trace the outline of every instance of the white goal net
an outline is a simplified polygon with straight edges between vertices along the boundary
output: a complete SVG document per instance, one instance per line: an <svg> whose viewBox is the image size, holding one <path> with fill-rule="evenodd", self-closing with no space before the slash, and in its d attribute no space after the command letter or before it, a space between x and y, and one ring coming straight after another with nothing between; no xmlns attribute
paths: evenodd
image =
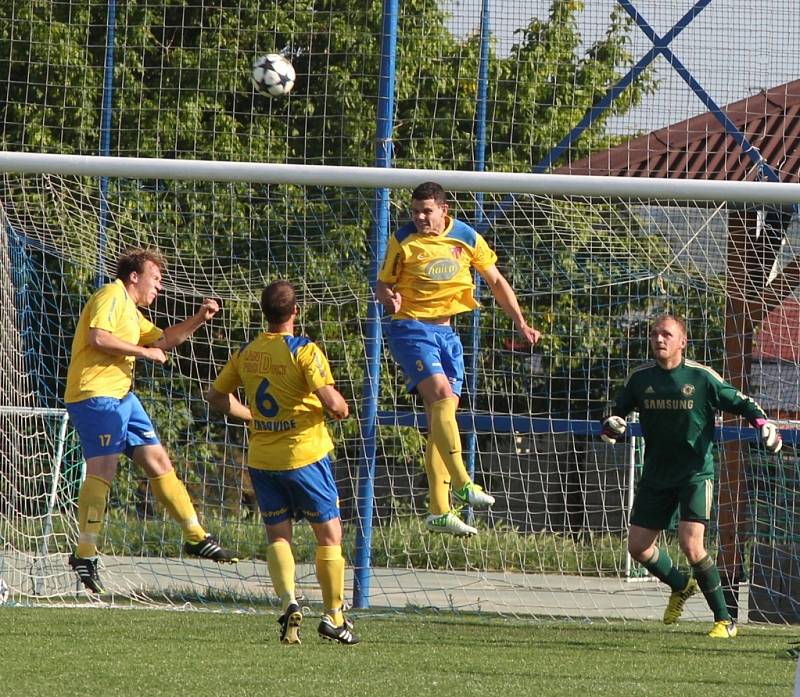
<svg viewBox="0 0 800 697"><path fill-rule="evenodd" d="M229 183L159 179L157 188L121 178L112 189L103 237L107 273L118 252L128 245L156 244L170 262L164 290L150 314L162 326L186 317L204 294L220 299L224 312L177 351L166 367L138 364L135 385L199 508L203 522L246 560L231 569L182 558L180 531L154 502L142 473L125 464L114 484L100 547L103 572L114 603L207 605L258 608L273 601L266 570L264 533L243 464L246 444L243 426L211 415L201 395L232 351L261 329L256 299L267 281L287 276L302 289L301 329L323 346L354 417L333 427L348 561L348 597L363 605L398 610L431 607L538 617L658 618L666 591L631 563L625 552L628 511L642 453L636 441L610 447L597 440L597 420L628 370L648 357L648 320L667 309L687 317L690 356L730 375L732 340L749 345L748 388L774 416L785 415L798 381L796 366L770 358L785 331L771 308L775 289L789 284L799 245L795 220L779 227L764 216L776 202L729 204L720 199L591 195L497 194L458 191L452 212L474 221L480 200L492 222L485 231L525 311L545 337L533 353L519 348L507 317L484 297L479 315L458 318L472 387L465 392L459 417L469 466L498 501L490 513L476 513L477 538L467 541L423 532L427 489L422 458L424 411L404 391L396 367L382 350L378 378L368 374L372 213L375 191L363 187ZM92 288L97 260L101 209L96 191L78 176L7 176L3 182L6 249L21 256L3 272L3 397L2 498L3 567L16 601L70 602L85 598L66 569L66 555L75 540L75 498L81 470L71 429L62 432L59 408L73 325ZM747 425L720 421L718 499L708 543L716 551L741 617L780 622L793 606L788 588L794 587L796 456L793 421L785 422L786 449L777 462L759 450ZM317 602L311 530L301 524L296 542L300 585L309 603ZM750 326L731 337L730 306L745 288L760 288L745 307ZM761 245L745 276L740 270L734 230L743 230ZM393 193L390 224L406 220L406 191ZM706 617L703 600L689 606L690 616ZM376 425L375 458L369 461L371 424ZM784 308L797 297L792 290L777 307ZM675 559L683 559L669 534ZM369 475L369 501L362 494Z"/></svg>

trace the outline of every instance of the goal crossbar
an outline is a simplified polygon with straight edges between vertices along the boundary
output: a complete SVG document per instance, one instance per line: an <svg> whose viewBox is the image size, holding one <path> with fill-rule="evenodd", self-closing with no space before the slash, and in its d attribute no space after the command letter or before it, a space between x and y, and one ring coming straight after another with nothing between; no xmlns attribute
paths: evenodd
<svg viewBox="0 0 800 697"><path fill-rule="evenodd" d="M72 155L39 153L1 152L0 171L5 173L152 178L322 186L342 186L372 188L412 188L424 181L435 180L451 191L480 191L488 193L537 194L556 196L582 195L587 196L658 198L676 200L708 200L789 204L800 202L800 184L766 182L719 181L600 176L434 170L318 165L301 165L222 161Z"/></svg>

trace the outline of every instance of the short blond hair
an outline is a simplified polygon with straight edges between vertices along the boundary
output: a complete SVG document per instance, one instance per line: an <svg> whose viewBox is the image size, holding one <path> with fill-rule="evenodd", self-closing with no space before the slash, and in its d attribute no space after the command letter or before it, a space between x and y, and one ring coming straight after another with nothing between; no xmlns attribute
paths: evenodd
<svg viewBox="0 0 800 697"><path fill-rule="evenodd" d="M677 315L670 313L664 313L655 318L652 324L652 329L666 321L673 321L679 326L684 336L687 336L687 331L686 324L683 318Z"/></svg>

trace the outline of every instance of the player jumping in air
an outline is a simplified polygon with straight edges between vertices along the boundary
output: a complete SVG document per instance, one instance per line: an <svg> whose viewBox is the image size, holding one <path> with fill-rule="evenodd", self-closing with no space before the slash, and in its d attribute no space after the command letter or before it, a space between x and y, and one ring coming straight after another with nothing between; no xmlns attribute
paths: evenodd
<svg viewBox="0 0 800 697"><path fill-rule="evenodd" d="M392 319L386 334L390 351L405 374L407 390L421 395L427 413L429 434L425 454L425 466L430 488L430 512L425 521L429 530L460 535L475 535L476 529L464 522L450 504L450 489L458 506L490 507L495 499L471 481L463 463L456 412L465 374L462 343L450 324L452 315L477 309L471 268L479 272L501 308L512 320L522 338L531 346L539 340L541 334L526 323L513 290L496 266L497 257L484 240L472 227L448 215L447 194L438 183L428 182L415 187L411 195L411 222L393 233L378 277L376 296Z"/></svg>

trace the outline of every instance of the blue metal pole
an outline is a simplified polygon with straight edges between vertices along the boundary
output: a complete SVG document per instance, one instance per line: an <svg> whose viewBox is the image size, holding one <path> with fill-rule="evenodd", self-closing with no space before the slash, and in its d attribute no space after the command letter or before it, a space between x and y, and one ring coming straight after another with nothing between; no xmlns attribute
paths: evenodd
<svg viewBox="0 0 800 697"><path fill-rule="evenodd" d="M489 0L483 0L481 12L480 37L480 51L477 94L475 134L475 153L474 170L485 171L486 130L487 115L490 27L490 9ZM474 408L477 386L478 358L481 340L480 323L480 309L475 309L472 314L471 357L468 379L468 389L473 407ZM466 465L470 477L474 479L477 444L477 435L474 428L467 434ZM483 192L476 192L476 203L475 220L476 230L485 227L484 198ZM482 280L480 274L474 273L476 299L480 298L482 287ZM472 517L470 510L466 516L468 520Z"/></svg>
<svg viewBox="0 0 800 697"><path fill-rule="evenodd" d="M109 0L107 15L107 33L104 72L104 82L101 121L100 155L105 156L110 155L113 93L113 80L116 10L116 0ZM95 286L100 287L106 282L105 263L107 240L107 230L109 214L108 203L109 177L103 176L100 180L100 223L97 244L97 263L95 279Z"/></svg>
<svg viewBox="0 0 800 697"><path fill-rule="evenodd" d="M653 31L650 35L644 27L650 27L628 0L617 0L630 15L654 45L605 96L585 114L583 118L562 141L557 144L542 161L536 164L532 170L535 173L545 172L583 132L607 110L613 102L647 67L692 21L712 0L698 0L663 37L658 37Z"/></svg>
<svg viewBox="0 0 800 697"><path fill-rule="evenodd" d="M674 37L673 30L662 39L641 15L630 0L616 0L637 24L641 30L654 45L655 49L663 55L665 59L676 71L709 110L724 127L727 133L733 138L746 154L759 168L760 174L775 182L779 182L780 178L763 157L759 150L752 145L747 138L722 110L689 71L668 47ZM696 4L705 6L711 0L701 0ZM702 7L698 8L694 14L698 13Z"/></svg>
<svg viewBox="0 0 800 697"><path fill-rule="evenodd" d="M374 485L377 434L378 395L380 386L381 326L381 308L374 299L369 303L365 342L367 368L363 390L363 405L361 413L361 429L363 445L358 481L356 546L355 550L353 606L361 608L369 607L371 572L371 549ZM398 16L398 0L384 0L381 59L377 116L376 167L392 167L392 139L394 108L395 72ZM371 251L370 287L375 288L380 264L385 254L389 223L389 189L376 189L371 230Z"/></svg>

